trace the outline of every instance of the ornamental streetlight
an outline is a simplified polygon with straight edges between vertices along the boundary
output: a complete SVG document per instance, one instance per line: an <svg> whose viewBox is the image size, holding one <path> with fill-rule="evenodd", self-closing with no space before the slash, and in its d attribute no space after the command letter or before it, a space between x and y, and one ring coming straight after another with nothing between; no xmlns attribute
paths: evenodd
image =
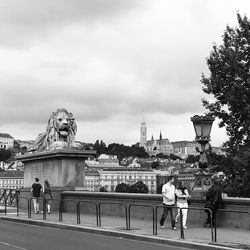
<svg viewBox="0 0 250 250"><path fill-rule="evenodd" d="M208 164L206 156L205 149L206 144L210 141L210 135L212 126L214 119L213 117L209 116L204 116L194 115L191 119L191 120L193 123L196 135L195 139L201 146L200 152L199 167L202 169L204 169L208 167Z"/></svg>

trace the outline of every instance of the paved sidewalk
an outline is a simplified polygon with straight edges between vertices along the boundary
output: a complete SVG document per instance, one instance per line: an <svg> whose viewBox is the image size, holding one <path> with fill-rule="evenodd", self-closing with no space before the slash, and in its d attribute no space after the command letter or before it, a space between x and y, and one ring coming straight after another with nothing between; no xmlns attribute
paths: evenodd
<svg viewBox="0 0 250 250"><path fill-rule="evenodd" d="M81 224L77 224L76 213L63 213L63 222L59 222L59 214L54 212L50 214L46 214L46 220L43 220L43 214L34 214L32 210L31 218L29 219L26 211L21 211L18 217L15 208L9 209L7 215L4 214L0 207L1 213L1 218L4 219L16 220L28 223L46 223L50 226L53 224L58 226L62 225L67 226L72 226L76 231L76 228L92 230L99 233L101 229L106 232L118 233L122 236L131 234L134 237L146 237L152 240L166 240L177 243L179 245L194 243L198 245L208 246L201 249L207 249L215 245L216 247L223 246L229 249L250 249L250 231L233 228L217 228L217 244L212 243L211 236L211 228L191 227L184 230L185 239L181 239L180 233L180 229L177 225L177 230L172 230L171 228L161 229L157 224L157 235L153 235L153 224L151 221L147 221L131 218L131 230L126 230L125 217L101 216L101 227L97 227L96 216L88 214L81 214L80 221L81 219ZM191 249L200 249L195 247L194 247ZM213 249L219 249L218 247Z"/></svg>

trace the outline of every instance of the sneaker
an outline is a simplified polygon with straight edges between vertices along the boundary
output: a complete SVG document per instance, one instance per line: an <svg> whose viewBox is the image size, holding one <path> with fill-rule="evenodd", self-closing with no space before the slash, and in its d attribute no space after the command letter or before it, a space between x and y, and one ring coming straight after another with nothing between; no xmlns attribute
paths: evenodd
<svg viewBox="0 0 250 250"><path fill-rule="evenodd" d="M175 227L173 227L173 230L177 230L177 228Z"/></svg>
<svg viewBox="0 0 250 250"><path fill-rule="evenodd" d="M183 226L183 229L187 229L187 226Z"/></svg>
<svg viewBox="0 0 250 250"><path fill-rule="evenodd" d="M167 228L163 225L159 227L162 229L163 229Z"/></svg>

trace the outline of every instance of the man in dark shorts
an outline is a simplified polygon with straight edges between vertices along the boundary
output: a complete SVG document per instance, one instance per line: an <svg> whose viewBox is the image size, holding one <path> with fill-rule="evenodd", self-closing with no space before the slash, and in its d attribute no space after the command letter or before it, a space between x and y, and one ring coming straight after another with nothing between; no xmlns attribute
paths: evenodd
<svg viewBox="0 0 250 250"><path fill-rule="evenodd" d="M35 179L35 183L32 184L31 191L31 195L33 199L34 209L35 213L38 214L39 212L39 198L40 196L42 191L42 187L39 182L39 178L36 177Z"/></svg>

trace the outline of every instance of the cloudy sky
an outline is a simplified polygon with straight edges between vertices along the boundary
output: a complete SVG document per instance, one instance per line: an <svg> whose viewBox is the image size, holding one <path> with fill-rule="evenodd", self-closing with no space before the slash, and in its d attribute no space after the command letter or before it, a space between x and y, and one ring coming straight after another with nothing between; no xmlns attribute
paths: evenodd
<svg viewBox="0 0 250 250"><path fill-rule="evenodd" d="M190 117L205 112L200 99L205 97L200 81L202 72L208 75L206 60L212 48L213 43L221 44L223 32L228 24L233 27L237 26L236 13L245 14L250 18L250 0L211 0L207 1L195 0L52 0L0 0L0 132L11 134L14 138L23 140L34 139L41 132L45 131L48 119L52 112L59 108L65 108L74 114L78 127L77 140L94 143L96 139L101 139L107 144L114 142L130 145L139 141L139 127L144 115L148 129L148 140L153 134L156 139L161 131L163 136L171 141L182 140L193 140L195 135ZM213 146L220 146L227 137L224 129L219 128L215 121L211 134Z"/></svg>

